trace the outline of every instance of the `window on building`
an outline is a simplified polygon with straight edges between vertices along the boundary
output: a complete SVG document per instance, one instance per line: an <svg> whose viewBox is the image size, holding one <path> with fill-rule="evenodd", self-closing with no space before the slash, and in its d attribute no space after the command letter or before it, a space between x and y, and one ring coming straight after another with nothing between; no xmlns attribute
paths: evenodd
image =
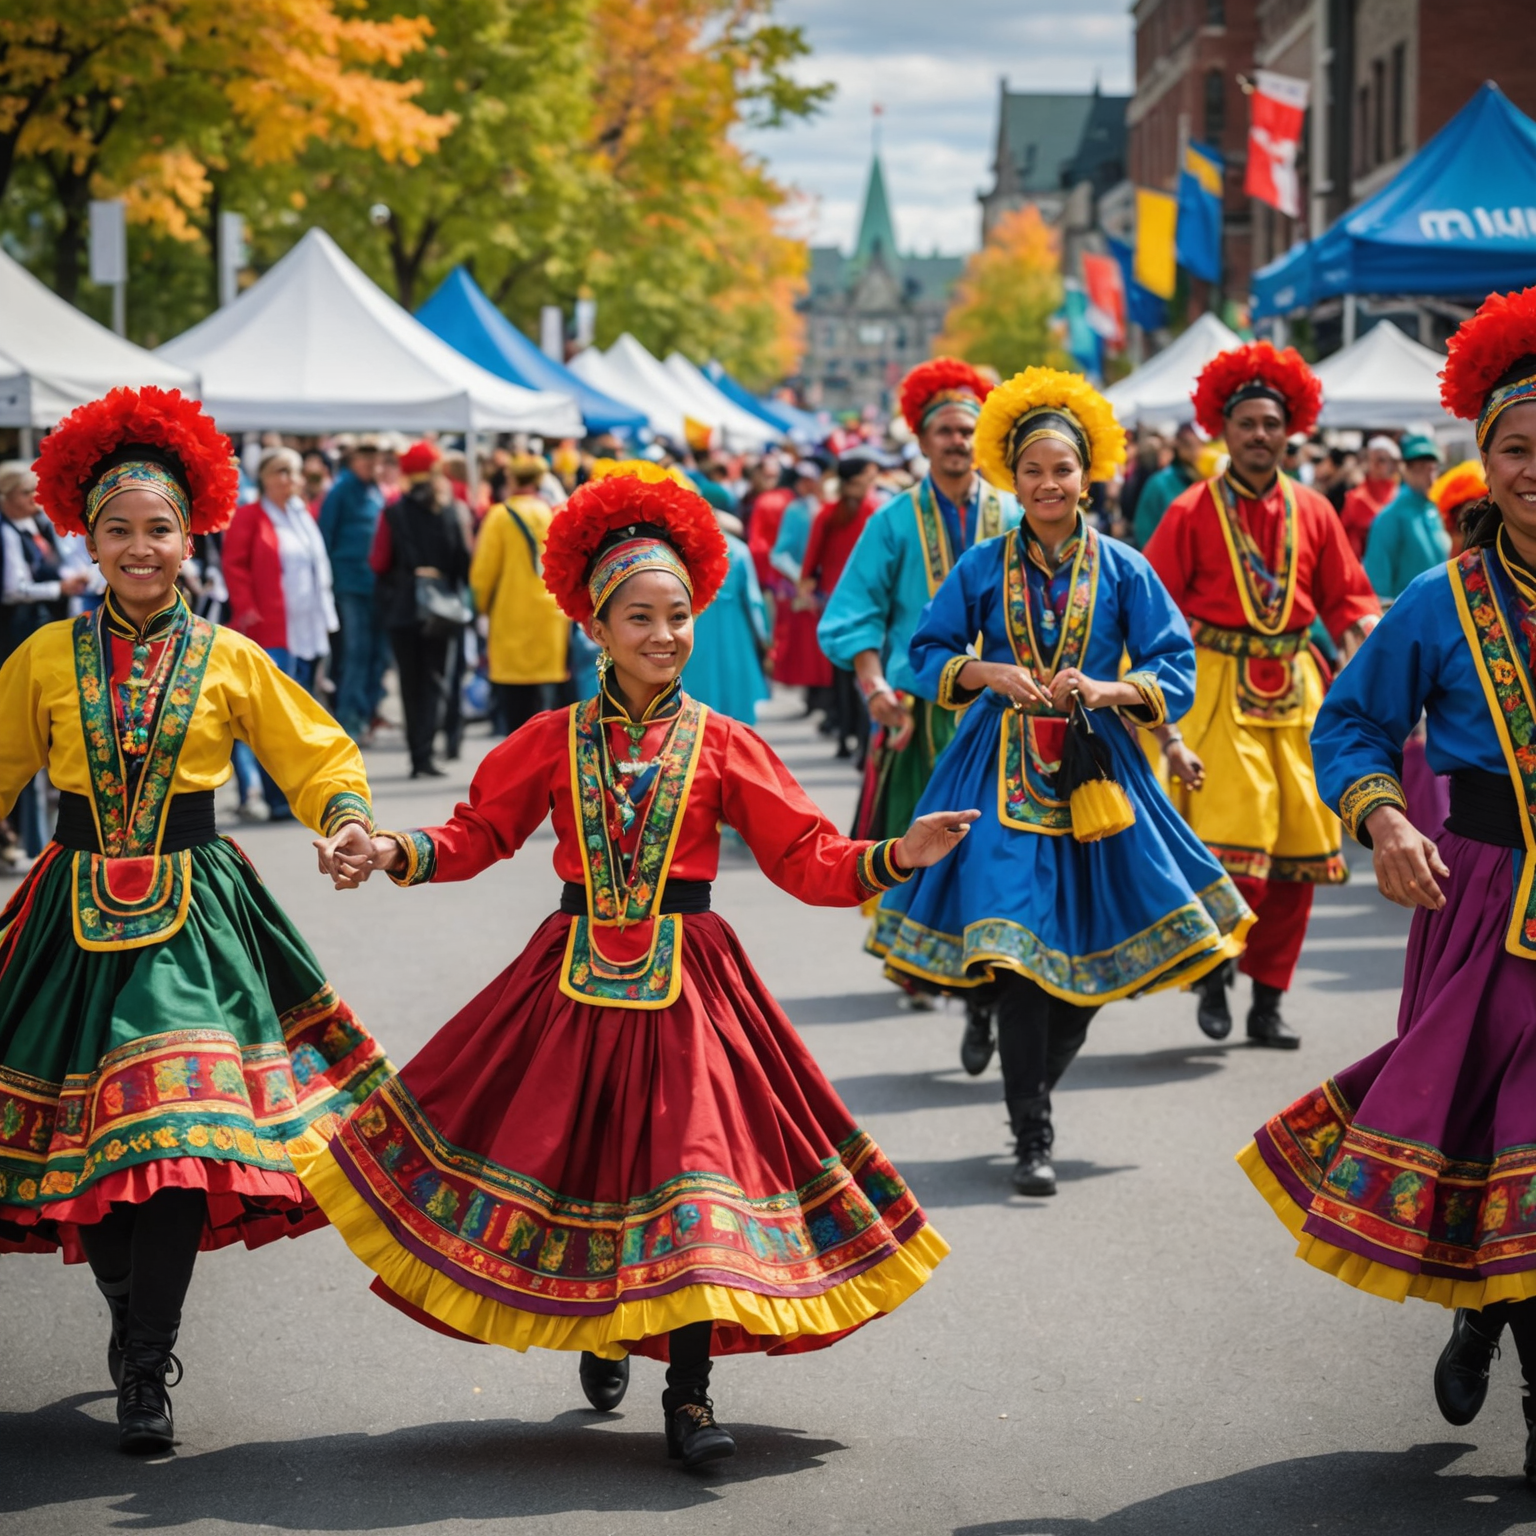
<svg viewBox="0 0 1536 1536"><path fill-rule="evenodd" d="M1225 26L1225 0L1206 0L1205 8L1207 24L1213 26Z"/></svg>
<svg viewBox="0 0 1536 1536"><path fill-rule="evenodd" d="M1380 165L1387 159L1385 130L1386 122L1386 65L1384 59L1378 58L1371 63L1371 77L1372 110L1371 133L1372 165Z"/></svg>
<svg viewBox="0 0 1536 1536"><path fill-rule="evenodd" d="M1205 75L1204 90L1204 140L1213 148L1220 149L1223 145L1225 121L1225 79L1221 70L1211 70Z"/></svg>
<svg viewBox="0 0 1536 1536"><path fill-rule="evenodd" d="M1391 56L1391 152L1395 159L1407 151L1406 122L1406 42L1399 42L1393 48Z"/></svg>
<svg viewBox="0 0 1536 1536"><path fill-rule="evenodd" d="M1371 169L1369 158L1370 89L1368 85L1360 85L1357 94L1356 129L1355 134L1355 175L1364 175Z"/></svg>

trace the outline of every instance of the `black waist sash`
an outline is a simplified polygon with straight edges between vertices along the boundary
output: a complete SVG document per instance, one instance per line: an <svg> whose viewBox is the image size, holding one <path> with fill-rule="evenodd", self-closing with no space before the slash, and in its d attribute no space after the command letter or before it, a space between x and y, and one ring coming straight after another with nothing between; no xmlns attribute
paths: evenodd
<svg viewBox="0 0 1536 1536"><path fill-rule="evenodd" d="M179 793L172 796L166 808L160 851L162 855L177 852L215 841L219 836L216 821L215 795L212 790ZM67 849L98 853L101 849L90 801L84 795L61 790L54 840Z"/></svg>
<svg viewBox="0 0 1536 1536"><path fill-rule="evenodd" d="M1525 848L1524 825L1526 815L1508 775L1467 768L1455 770L1451 775L1450 809L1445 829L1462 837L1497 846L1515 848Z"/></svg>
<svg viewBox="0 0 1536 1536"><path fill-rule="evenodd" d="M712 882L699 880L667 880L655 910L657 915L680 914L690 915L706 913L711 910ZM564 882L559 910L564 914L574 916L585 916L588 910L586 888L581 884Z"/></svg>

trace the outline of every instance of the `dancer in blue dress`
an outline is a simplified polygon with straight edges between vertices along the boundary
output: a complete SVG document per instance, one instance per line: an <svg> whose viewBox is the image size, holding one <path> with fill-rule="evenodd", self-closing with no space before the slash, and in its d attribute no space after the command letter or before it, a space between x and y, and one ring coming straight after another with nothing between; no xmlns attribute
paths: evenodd
<svg viewBox="0 0 1536 1536"><path fill-rule="evenodd" d="M1252 915L1230 879L1181 819L1154 778L1132 730L1178 719L1194 699L1195 655L1186 623L1143 556L1089 527L1081 510L1086 481L1107 479L1124 457L1124 437L1107 402L1081 376L1033 367L991 392L975 433L978 465L994 485L1016 492L1026 517L1022 527L963 555L934 597L914 635L909 659L923 692L965 715L919 806L979 804L983 814L954 858L918 875L881 909L880 946L892 970L966 996L985 986L995 992L999 1054L1018 1160L1013 1183L1024 1195L1054 1194L1050 1091L1082 1045L1091 1017L1105 1002L1192 981L1237 952ZM1064 754L1079 761L1090 738L1115 785L1121 820L1093 826L1060 778Z"/></svg>

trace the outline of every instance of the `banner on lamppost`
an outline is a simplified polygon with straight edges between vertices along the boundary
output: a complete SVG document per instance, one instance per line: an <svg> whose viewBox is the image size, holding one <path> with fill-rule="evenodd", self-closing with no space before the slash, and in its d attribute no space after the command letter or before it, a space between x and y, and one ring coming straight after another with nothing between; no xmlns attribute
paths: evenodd
<svg viewBox="0 0 1536 1536"><path fill-rule="evenodd" d="M1251 119L1245 189L1249 195L1296 219L1301 213L1297 157L1310 91L1309 82L1258 69L1250 99Z"/></svg>

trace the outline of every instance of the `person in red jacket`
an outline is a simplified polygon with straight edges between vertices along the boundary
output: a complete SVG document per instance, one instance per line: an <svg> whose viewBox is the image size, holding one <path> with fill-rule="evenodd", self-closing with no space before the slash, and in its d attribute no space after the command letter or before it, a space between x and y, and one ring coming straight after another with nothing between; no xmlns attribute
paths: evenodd
<svg viewBox="0 0 1536 1536"><path fill-rule="evenodd" d="M1376 518L1395 497L1401 485L1401 454L1398 444L1390 437L1381 435L1371 439L1366 446L1366 474L1363 482L1346 491L1339 514L1350 545L1358 559L1363 562L1371 528Z"/></svg>
<svg viewBox="0 0 1536 1536"><path fill-rule="evenodd" d="M800 601L814 600L818 608L825 607L866 524L879 504L872 491L881 466L877 457L867 451L853 451L839 458L836 467L840 496L824 505L813 520L798 585ZM834 666L831 720L839 758L861 756L869 725L854 671Z"/></svg>
<svg viewBox="0 0 1536 1536"><path fill-rule="evenodd" d="M256 475L262 491L258 499L237 509L222 542L223 575L229 594L228 626L260 644L284 671L312 694L317 692L319 670L330 652L330 635L339 628L332 588L332 570L322 534L300 493L302 462L294 449L278 446L264 451ZM242 818L260 820L262 803L272 818L285 819L291 815L285 795L242 743L236 752L236 769L242 789Z"/></svg>
<svg viewBox="0 0 1536 1536"><path fill-rule="evenodd" d="M1321 405L1321 385L1298 353L1261 342L1222 353L1204 368L1193 396L1198 423L1210 437L1225 437L1232 460L1224 475L1189 488L1172 502L1143 553L1189 622L1197 650L1196 703L1181 724L1208 780L1197 793L1179 784L1174 801L1258 916L1239 967L1254 980L1246 1033L1252 1044L1285 1049L1300 1042L1279 1011L1304 941L1315 885L1347 879L1339 824L1317 793L1308 737L1324 695L1321 675L1308 644L1308 629L1319 616L1347 660L1380 615L1379 604L1331 506L1312 489L1294 482L1278 468L1290 432L1310 432ZM1224 1039L1233 1027L1226 992L1233 978L1229 961L1197 982L1199 1026L1211 1039Z"/></svg>

